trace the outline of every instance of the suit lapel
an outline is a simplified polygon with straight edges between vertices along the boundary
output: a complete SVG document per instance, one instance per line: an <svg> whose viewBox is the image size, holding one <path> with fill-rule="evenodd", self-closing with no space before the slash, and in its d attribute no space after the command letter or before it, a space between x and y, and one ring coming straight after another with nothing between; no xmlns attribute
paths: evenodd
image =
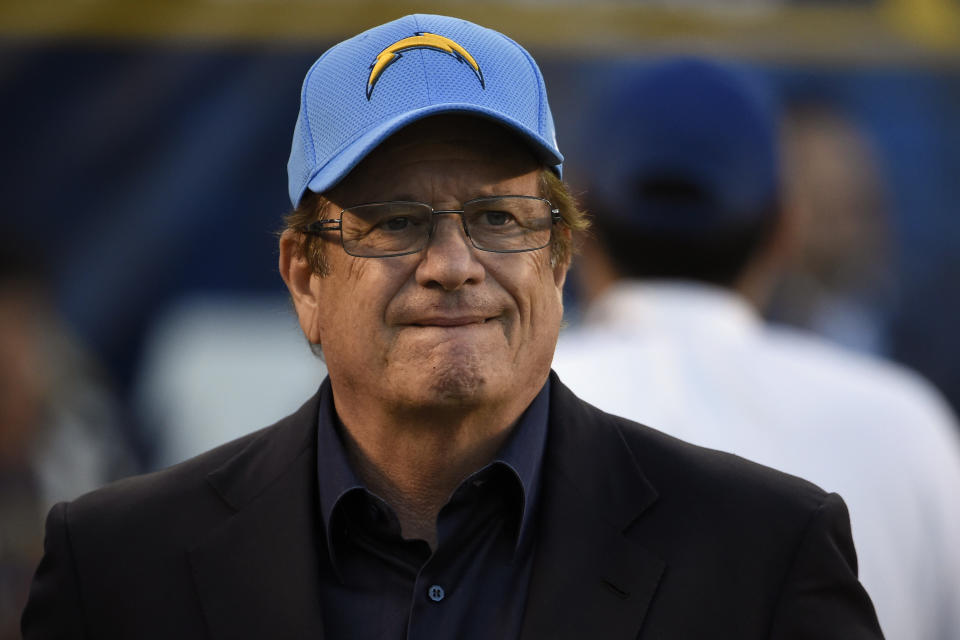
<svg viewBox="0 0 960 640"><path fill-rule="evenodd" d="M636 639L665 567L664 561L627 537L624 532L656 498L656 494L614 425L604 419L604 415L579 400L552 374L551 386L550 431L544 470L544 482L536 553L521 636L522 640L600 637L611 640Z"/></svg>
<svg viewBox="0 0 960 640"><path fill-rule="evenodd" d="M666 564L623 533L656 499L656 494L613 424L601 413L577 399L553 374L551 385L550 431L545 462L535 560L521 634L523 640L601 637L611 640L636 639ZM232 509L233 513L188 553L204 614L213 638L258 637L323 639L319 578L327 563L318 509L316 474L316 419L319 399L317 395L297 412L255 438L242 452L207 477L211 486Z"/></svg>
<svg viewBox="0 0 960 640"><path fill-rule="evenodd" d="M234 458L208 476L209 483L234 512L188 553L205 618L213 638L259 637L320 639L323 635L320 607L319 575L326 556L319 552L323 544L322 529L319 525L316 474L316 420L318 403L316 395L296 413L264 432Z"/></svg>

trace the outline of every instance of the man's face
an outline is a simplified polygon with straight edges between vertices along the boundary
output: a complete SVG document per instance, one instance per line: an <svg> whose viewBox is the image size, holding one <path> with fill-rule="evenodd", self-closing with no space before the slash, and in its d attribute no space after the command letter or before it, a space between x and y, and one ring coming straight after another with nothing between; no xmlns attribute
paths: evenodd
<svg viewBox="0 0 960 640"><path fill-rule="evenodd" d="M396 410L446 406L450 408L503 403L535 394L547 377L562 317L561 291L567 265L551 266L549 249L503 255L474 249L465 235L459 215L440 215L428 247L416 254L385 258L360 258L345 254L334 232L324 248L332 271L327 277L311 276L310 287L316 301L315 308L297 310L309 339L321 342L335 395L341 390L382 401ZM432 117L408 127L380 146L327 196L332 200L323 217L337 217L341 208L370 202L405 200L426 202L436 209L460 209L466 200L489 195L539 195L539 166L527 150L497 125L469 117Z"/></svg>

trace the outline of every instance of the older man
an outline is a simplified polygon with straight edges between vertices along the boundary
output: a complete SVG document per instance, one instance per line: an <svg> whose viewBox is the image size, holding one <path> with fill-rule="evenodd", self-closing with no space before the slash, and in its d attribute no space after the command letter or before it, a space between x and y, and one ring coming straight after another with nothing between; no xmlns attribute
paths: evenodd
<svg viewBox="0 0 960 640"><path fill-rule="evenodd" d="M880 638L870 600L856 579L856 563L843 502L805 482L721 453L700 449L599 411L576 399L549 370L562 316L561 292L569 261L569 232L585 223L559 180L560 156L540 71L523 48L497 33L457 19L417 14L376 28L332 48L314 64L305 81L289 167L292 212L280 242L280 265L304 333L325 358L330 375L312 400L277 424L158 474L130 480L54 508L48 520L47 546L23 620L25 638L591 638Z"/></svg>

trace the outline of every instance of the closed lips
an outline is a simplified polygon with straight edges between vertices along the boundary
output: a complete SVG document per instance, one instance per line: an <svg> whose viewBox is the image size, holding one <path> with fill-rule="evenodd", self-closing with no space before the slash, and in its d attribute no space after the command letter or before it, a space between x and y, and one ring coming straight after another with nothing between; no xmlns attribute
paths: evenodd
<svg viewBox="0 0 960 640"><path fill-rule="evenodd" d="M418 326L433 326L450 327L463 326L473 324L481 324L490 319L485 316L445 316L443 317L435 317L420 319L409 323Z"/></svg>

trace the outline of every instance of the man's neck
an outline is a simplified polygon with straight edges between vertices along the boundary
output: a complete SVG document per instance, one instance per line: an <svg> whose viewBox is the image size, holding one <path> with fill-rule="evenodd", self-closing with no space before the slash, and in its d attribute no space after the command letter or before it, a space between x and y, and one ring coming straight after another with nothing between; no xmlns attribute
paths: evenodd
<svg viewBox="0 0 960 640"><path fill-rule="evenodd" d="M488 408L462 415L427 412L398 419L396 413L368 411L340 416L344 426L344 438L348 457L356 473L369 489L389 503L399 519L404 537L410 539L425 539L434 549L436 545L436 521L438 513L454 491L465 478L491 461L506 439L531 398L524 404L509 411L493 411Z"/></svg>

